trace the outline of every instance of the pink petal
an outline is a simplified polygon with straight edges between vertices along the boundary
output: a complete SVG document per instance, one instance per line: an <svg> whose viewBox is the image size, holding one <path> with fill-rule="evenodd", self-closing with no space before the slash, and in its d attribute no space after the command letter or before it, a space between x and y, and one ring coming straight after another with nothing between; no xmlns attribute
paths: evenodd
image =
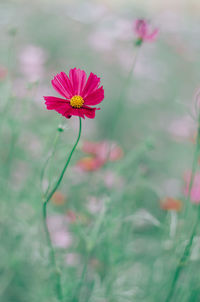
<svg viewBox="0 0 200 302"><path fill-rule="evenodd" d="M52 85L57 92L67 99L70 99L73 95L73 88L67 75L63 72L57 74L51 82L52 82Z"/></svg>
<svg viewBox="0 0 200 302"><path fill-rule="evenodd" d="M69 73L69 79L70 79L73 90L73 94L76 95L81 95L83 88L85 85L87 79L87 75L86 75L85 71L79 69L73 68L75 69L71 69Z"/></svg>
<svg viewBox="0 0 200 302"><path fill-rule="evenodd" d="M44 96L46 106L48 110L54 110L61 114L67 118L69 118L70 114L69 111L70 113L71 108L72 108L67 100L51 96Z"/></svg>
<svg viewBox="0 0 200 302"><path fill-rule="evenodd" d="M81 107L83 108L77 108L79 109L73 108L71 106L70 115L78 116L81 117L85 119L85 116L92 119L95 117L95 111L100 109L98 108L93 108L86 106Z"/></svg>
<svg viewBox="0 0 200 302"><path fill-rule="evenodd" d="M96 156L98 154L99 146L100 143L96 142L84 141L82 147L82 151L86 153L90 153Z"/></svg>
<svg viewBox="0 0 200 302"><path fill-rule="evenodd" d="M86 105L96 105L103 101L104 97L104 90L102 85L101 87L92 93L87 96L84 100Z"/></svg>
<svg viewBox="0 0 200 302"><path fill-rule="evenodd" d="M85 99L88 95L92 93L99 87L100 83L100 78L98 78L95 74L91 73L90 74L88 78L87 82L82 92L81 96Z"/></svg>
<svg viewBox="0 0 200 302"><path fill-rule="evenodd" d="M142 19L139 19L135 21L134 25L135 31L138 36L143 39L146 37L148 26L146 21Z"/></svg>
<svg viewBox="0 0 200 302"><path fill-rule="evenodd" d="M92 119L96 117L95 116L96 110L100 110L100 108L93 108L86 106L85 106L81 108L83 115L85 115L87 117Z"/></svg>
<svg viewBox="0 0 200 302"><path fill-rule="evenodd" d="M152 33L146 36L146 40L147 40L151 42L155 41L156 37L157 38L159 30L157 29L155 29Z"/></svg>

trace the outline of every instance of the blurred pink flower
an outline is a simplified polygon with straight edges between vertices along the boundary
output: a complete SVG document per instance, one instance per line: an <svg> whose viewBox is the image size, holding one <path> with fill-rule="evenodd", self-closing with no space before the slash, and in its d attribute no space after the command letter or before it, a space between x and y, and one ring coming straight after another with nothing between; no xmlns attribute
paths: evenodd
<svg viewBox="0 0 200 302"><path fill-rule="evenodd" d="M4 80L6 77L7 76L7 72L8 72L6 68L2 66L0 66L0 80Z"/></svg>
<svg viewBox="0 0 200 302"><path fill-rule="evenodd" d="M41 48L37 46L31 45L27 45L21 52L19 58L20 64L20 68L25 77L30 81L36 81L40 79L43 76L44 72L44 64L46 60L46 56L45 51Z"/></svg>
<svg viewBox="0 0 200 302"><path fill-rule="evenodd" d="M196 173L194 177L192 186L191 190L190 197L192 203L199 204L200 202L200 172ZM191 178L191 172L186 172L184 176L185 184L184 193L187 197L189 193L189 189Z"/></svg>
<svg viewBox="0 0 200 302"><path fill-rule="evenodd" d="M193 138L191 137L194 136L195 130L196 129L195 124L191 117L189 115L185 115L184 117L178 118L170 123L168 130L177 141Z"/></svg>
<svg viewBox="0 0 200 302"><path fill-rule="evenodd" d="M115 143L107 141L95 142L93 142L85 141L82 146L82 151L91 155L81 159L78 161L76 166L80 168L83 171L94 171L99 169L108 161L114 162L115 161L120 160L123 156L123 151L120 146L119 146Z"/></svg>
<svg viewBox="0 0 200 302"><path fill-rule="evenodd" d="M50 234L52 241L53 245L60 248L68 248L72 243L72 237L68 230L67 223L67 218L63 215L56 214L58 215L53 215L48 217L47 219L47 223Z"/></svg>
<svg viewBox="0 0 200 302"><path fill-rule="evenodd" d="M123 152L122 148L115 143L113 142L105 141L97 142L93 142L85 141L82 146L82 150L83 152L91 154L103 161L115 161L120 160L123 156Z"/></svg>
<svg viewBox="0 0 200 302"><path fill-rule="evenodd" d="M61 248L68 248L72 243L72 238L70 234L70 233L65 230L61 229L62 230L53 231L51 234L51 238L54 246Z"/></svg>
<svg viewBox="0 0 200 302"><path fill-rule="evenodd" d="M108 172L107 170L105 174L104 172L103 179L104 183L107 188L110 189L115 187L117 189L121 189L123 187L124 183L124 179L122 177L110 170L108 170Z"/></svg>
<svg viewBox="0 0 200 302"><path fill-rule="evenodd" d="M56 231L62 229L66 227L66 217L63 215L57 214L55 215L51 215L47 217L47 224L50 231L51 232Z"/></svg>
<svg viewBox="0 0 200 302"><path fill-rule="evenodd" d="M137 19L134 23L134 30L137 36L138 40L138 45L140 45L143 41L154 42L158 34L158 29L152 29L151 25L145 20L143 19Z"/></svg>

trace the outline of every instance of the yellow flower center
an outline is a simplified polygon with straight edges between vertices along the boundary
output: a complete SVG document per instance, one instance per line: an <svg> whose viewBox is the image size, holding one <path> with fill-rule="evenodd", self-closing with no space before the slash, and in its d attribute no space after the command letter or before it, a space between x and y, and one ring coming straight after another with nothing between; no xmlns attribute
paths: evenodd
<svg viewBox="0 0 200 302"><path fill-rule="evenodd" d="M84 102L83 98L81 96L77 95L76 95L72 97L70 101L70 105L74 108L81 108L83 106Z"/></svg>

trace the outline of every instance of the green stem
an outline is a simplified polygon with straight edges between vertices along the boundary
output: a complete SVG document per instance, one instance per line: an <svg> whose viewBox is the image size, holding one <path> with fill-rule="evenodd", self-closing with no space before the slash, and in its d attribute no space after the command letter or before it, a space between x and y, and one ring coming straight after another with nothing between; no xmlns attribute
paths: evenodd
<svg viewBox="0 0 200 302"><path fill-rule="evenodd" d="M58 140L59 136L60 136L61 132L59 132L58 129L54 140L52 146L51 151L47 157L42 170L41 173L41 189L42 187L45 174L48 164L54 155L55 153ZM50 184L49 183L47 190L42 194L44 199L44 196L48 193L49 187Z"/></svg>
<svg viewBox="0 0 200 302"><path fill-rule="evenodd" d="M51 240L50 235L47 224L47 205L49 201L58 188L62 180L66 170L70 162L72 156L77 146L80 139L82 126L81 123L81 119L79 116L79 131L77 139L67 159L64 167L55 185L51 191L48 195L43 204L43 218L44 228L46 235L47 241L50 251L50 253L51 261L54 267L56 279L57 279L56 288L57 298L58 296L59 301L63 301L63 297L61 285L61 275L56 263L56 259L55 254Z"/></svg>
<svg viewBox="0 0 200 302"><path fill-rule="evenodd" d="M195 223L194 222L193 230L189 239L188 243L185 248L182 256L177 266L175 271L174 278L173 278L169 293L165 301L166 302L170 302L175 290L177 282L179 278L181 272L189 256L193 241L199 221L200 211L200 206L198 206L198 211ZM196 145L194 153L193 161L191 175L189 186L188 194L187 196L185 213L187 214L187 210L190 202L191 196L191 192L197 167L198 158L200 149L200 115L199 113L198 120L198 130L196 142Z"/></svg>
<svg viewBox="0 0 200 302"><path fill-rule="evenodd" d="M122 112L123 112L125 107L125 103L124 98L125 98L127 94L127 90L130 84L132 77L137 61L138 57L140 52L141 46L136 48L136 52L133 59L130 69L127 75L124 80L123 86L119 95L118 99L116 103L117 104L115 112L114 111L115 119L119 125L121 121L121 116L123 116ZM116 127L112 127L111 132L112 130L112 137L114 133L115 135Z"/></svg>
<svg viewBox="0 0 200 302"><path fill-rule="evenodd" d="M176 269L174 276L169 293L165 301L166 302L170 302L173 296L177 281L178 281L180 274L182 270L186 264L186 262L190 254L190 252L195 234L196 234L197 227L199 223L200 211L200 206L198 206L198 211L195 223L193 227L193 230L190 237L188 242L185 248L182 256Z"/></svg>

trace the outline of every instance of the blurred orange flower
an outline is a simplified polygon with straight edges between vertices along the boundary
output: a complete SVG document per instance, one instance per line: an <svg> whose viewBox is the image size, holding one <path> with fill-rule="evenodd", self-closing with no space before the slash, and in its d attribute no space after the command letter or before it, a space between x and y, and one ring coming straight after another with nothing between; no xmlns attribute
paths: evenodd
<svg viewBox="0 0 200 302"><path fill-rule="evenodd" d="M162 209L164 210L175 211L180 211L182 208L182 202L180 200L169 197L167 197L162 200L161 199L161 204L160 204Z"/></svg>
<svg viewBox="0 0 200 302"><path fill-rule="evenodd" d="M52 202L56 205L63 205L65 203L66 199L66 198L60 191L56 191L53 195L52 198Z"/></svg>
<svg viewBox="0 0 200 302"><path fill-rule="evenodd" d="M92 156L88 157L85 157L79 160L76 165L78 167L83 171L88 171L86 172L98 170L99 168L103 166L104 162L105 161L103 161L98 158L96 158Z"/></svg>

